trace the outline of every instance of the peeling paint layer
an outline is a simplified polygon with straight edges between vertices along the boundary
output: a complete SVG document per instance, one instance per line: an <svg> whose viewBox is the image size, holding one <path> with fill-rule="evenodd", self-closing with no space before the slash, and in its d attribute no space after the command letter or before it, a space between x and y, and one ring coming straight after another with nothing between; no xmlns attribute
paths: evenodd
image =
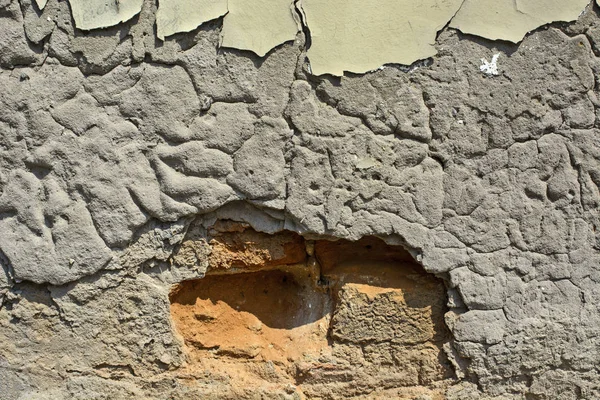
<svg viewBox="0 0 600 400"><path fill-rule="evenodd" d="M290 40L294 40L300 28L298 21L294 18L293 3L289 0L258 0L251 2L244 0L229 0L228 5L229 12L223 21L222 40L221 46L253 51L261 57L278 45Z"/></svg>
<svg viewBox="0 0 600 400"><path fill-rule="evenodd" d="M43 10L47 2L47 0L35 0L35 1L37 5L40 10Z"/></svg>
<svg viewBox="0 0 600 400"><path fill-rule="evenodd" d="M388 63L408 64L436 55L435 42L437 32L447 24L463 32L494 40L500 39L518 43L529 32L552 21L575 21L591 0L423 0L416 2L408 0L383 0L377 4L358 0L299 0L299 6L311 35L311 45L307 53L313 73L317 75L328 74L341 75L345 72L364 73ZM205 22L224 16L221 40L221 46L251 51L262 57L275 47L289 40L294 40L301 27L293 0L257 0L250 2L239 0L160 0L156 17L157 35L160 40L175 33L192 31ZM141 11L143 0L69 0L77 29L88 30L112 26L130 19ZM40 10L45 7L47 0L35 0Z"/></svg>
<svg viewBox="0 0 600 400"><path fill-rule="evenodd" d="M160 0L157 12L156 21L158 38L162 40L167 36L180 32L188 32L193 30L203 23L220 17L226 14L228 10L227 0Z"/></svg>
<svg viewBox="0 0 600 400"><path fill-rule="evenodd" d="M317 75L325 74L342 75L344 71L363 73L377 68L387 63L411 64L417 60L427 58L437 54L434 46L437 32L454 16L463 0L425 0L417 2L410 0L385 0L375 3L366 2L358 0L302 0L302 6L312 38L312 46L308 51L312 72Z"/></svg>
<svg viewBox="0 0 600 400"><path fill-rule="evenodd" d="M136 15L141 11L143 0L69 0L76 28L84 30L88 30L113 26L130 19ZM42 2L45 7L46 0L42 0L37 3L39 7Z"/></svg>
<svg viewBox="0 0 600 400"><path fill-rule="evenodd" d="M589 0L470 0L466 0L450 24L451 27L458 29L464 33L472 34L494 40L505 40L517 43L521 41L527 33L543 25L557 21L575 21L588 4Z"/></svg>

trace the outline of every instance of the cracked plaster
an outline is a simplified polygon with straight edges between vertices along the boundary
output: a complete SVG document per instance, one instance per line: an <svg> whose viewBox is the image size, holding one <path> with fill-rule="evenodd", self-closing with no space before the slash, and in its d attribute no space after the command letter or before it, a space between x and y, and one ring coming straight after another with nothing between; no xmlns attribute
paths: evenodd
<svg viewBox="0 0 600 400"><path fill-rule="evenodd" d="M442 30L437 39L441 52L430 62L408 72L393 66L361 76L317 78L306 71L304 41L288 42L263 59L233 51L215 51L221 38L217 24L158 44L155 40L152 2L144 2L138 21L84 35L73 29L67 3L49 0L44 12L52 9L52 30L40 25L30 3L0 1L0 355L0 392L7 398L90 399L100 394L114 398L250 398L257 393L230 393L222 375L194 375L195 387L176 375L186 358L169 322L168 290L173 284L204 276L208 258L199 248L194 264L180 265L173 258L193 222L207 230L218 218L244 222L261 232L272 233L287 229L309 237L333 237L355 240L371 234L406 247L426 271L445 279L449 289L446 321L454 339L445 349L457 379L446 395L450 399L596 399L600 397L599 355L600 243L600 129L597 121L600 24L597 8L589 9L573 24L547 27L526 37L521 45L469 40L452 30ZM479 70L480 60L501 53L501 74L490 78ZM290 395L283 389L261 393L265 398Z"/></svg>

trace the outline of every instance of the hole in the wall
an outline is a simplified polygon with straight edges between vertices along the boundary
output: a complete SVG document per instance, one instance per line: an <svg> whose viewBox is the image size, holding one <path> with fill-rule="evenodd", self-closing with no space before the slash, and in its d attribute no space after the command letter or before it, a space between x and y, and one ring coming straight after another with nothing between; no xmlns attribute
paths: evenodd
<svg viewBox="0 0 600 400"><path fill-rule="evenodd" d="M442 386L454 375L441 347L451 338L444 321L447 300L444 282L423 270L403 247L389 245L379 238L367 237L355 242L319 240L309 241L294 233L286 231L273 235L257 232L243 225L220 221L201 239L197 236L185 239L181 249L199 247L188 241L200 241L211 248L208 258L209 268L204 278L180 283L174 287L170 295L172 318L177 331L183 338L189 359L188 368L210 372L216 376L226 376L231 385L240 385L244 389L272 387L289 390L289 384L310 398L335 398L371 394L382 390L395 391L393 395L427 395L437 399Z"/></svg>
<svg viewBox="0 0 600 400"><path fill-rule="evenodd" d="M304 353L311 352L318 354L327 344L326 338L327 316L331 309L328 296L323 292L314 289L307 274L298 275L278 270L221 275L210 275L200 280L183 282L171 296L173 317L187 344L194 350L211 350L215 357L229 357L286 363L288 358L300 359Z"/></svg>

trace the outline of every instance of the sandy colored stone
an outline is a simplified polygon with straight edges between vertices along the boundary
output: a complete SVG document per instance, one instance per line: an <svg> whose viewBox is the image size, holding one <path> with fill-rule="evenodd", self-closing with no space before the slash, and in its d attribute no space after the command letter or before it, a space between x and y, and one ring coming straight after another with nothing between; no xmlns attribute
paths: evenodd
<svg viewBox="0 0 600 400"><path fill-rule="evenodd" d="M254 358L260 355L260 359L286 363L288 358L299 361L304 353L310 353L317 358L320 350L327 347L327 316L330 306L328 296L321 292L314 291L309 282L307 274L299 278L290 273L277 271L265 271L250 273L209 276L201 280L190 281L176 288L171 296L172 306L171 312L179 331L187 342L198 350L217 349L216 356L231 357Z"/></svg>
<svg viewBox="0 0 600 400"><path fill-rule="evenodd" d="M304 262L306 258L304 241L302 237L292 232L284 232L278 235L271 235L255 231L240 224L221 222L212 229L212 239L210 240L211 252L209 256L209 265L212 270L226 270L231 268L250 269L268 268L278 266L290 265Z"/></svg>
<svg viewBox="0 0 600 400"><path fill-rule="evenodd" d="M268 269L251 272L244 270L226 274L209 273L205 278L183 282L173 288L170 295L172 320L185 345L190 362L179 374L189 375L208 370L229 376L233 389L268 387L292 391L310 398L326 393L338 398L372 392L383 386L396 389L395 398L411 398L408 393L428 394L438 399L451 374L448 363L441 360L442 346L449 338L443 317L445 312L445 290L441 280L424 273L410 260L404 259L399 247L387 245L379 239L370 236L358 242L342 241L337 242L317 241L316 246L306 246L318 259L331 261L328 270L315 271L306 264L280 265L286 270ZM213 229L229 234L247 233L241 242L252 243L255 255L261 247L268 252L278 240L288 242L289 232L272 235L261 234L229 221L219 221ZM246 259L249 253L245 247L228 247L229 258ZM223 249L213 240L211 244L213 252L222 253ZM332 257L332 250L341 253L341 257ZM351 384L360 380L360 388Z"/></svg>

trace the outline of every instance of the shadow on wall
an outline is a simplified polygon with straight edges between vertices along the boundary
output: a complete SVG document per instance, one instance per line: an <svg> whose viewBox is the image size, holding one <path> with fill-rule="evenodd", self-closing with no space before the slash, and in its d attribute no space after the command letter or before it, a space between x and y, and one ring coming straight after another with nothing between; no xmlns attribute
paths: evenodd
<svg viewBox="0 0 600 400"><path fill-rule="evenodd" d="M195 306L195 313L194 318L202 323L213 323L223 325L219 320L225 310L239 314L241 320L247 315L246 319L255 319L261 324L274 329L293 329L303 325L310 324L321 319L330 311L327 303L328 297L326 292L315 290L312 286L298 280L293 273L275 270L244 273L229 275L210 275L203 279L185 282L181 284L176 293L171 298L171 302L187 306ZM223 330L230 329L226 325Z"/></svg>
<svg viewBox="0 0 600 400"><path fill-rule="evenodd" d="M366 237L356 242L319 240L309 241L292 232L269 235L226 223L204 240L211 245L210 265L206 278L181 283L173 289L170 296L172 317L178 333L183 337L190 361L188 368L227 372L233 386L237 380L251 386L294 384L307 396L321 396L324 392L358 395L375 392L387 379L386 388L438 390L453 374L441 348L451 337L444 322L446 307L445 286L441 280L425 272L402 246L392 246L375 237ZM266 363L276 370L272 377L256 372ZM360 378L364 384L352 387L352 380ZM256 263L260 258L264 261L262 270ZM192 235L186 240L200 240ZM225 265L226 260L235 265Z"/></svg>

